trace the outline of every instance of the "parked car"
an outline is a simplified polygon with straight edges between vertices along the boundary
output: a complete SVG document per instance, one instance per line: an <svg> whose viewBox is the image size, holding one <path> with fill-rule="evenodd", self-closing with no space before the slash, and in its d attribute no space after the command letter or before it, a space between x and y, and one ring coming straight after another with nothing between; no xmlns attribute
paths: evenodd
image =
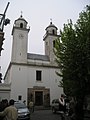
<svg viewBox="0 0 90 120"><path fill-rule="evenodd" d="M52 100L51 109L52 107L52 112L55 113L59 111L59 99L56 99Z"/></svg>
<svg viewBox="0 0 90 120"><path fill-rule="evenodd" d="M53 114L54 113L59 112L57 113L62 113L64 112L60 110L59 107L59 99L55 99L53 100L52 101L51 107L52 109ZM66 113L68 114L69 109L68 105L69 103L66 99Z"/></svg>
<svg viewBox="0 0 90 120"><path fill-rule="evenodd" d="M30 120L30 112L26 105L22 102L16 101L14 104L18 111L18 120Z"/></svg>

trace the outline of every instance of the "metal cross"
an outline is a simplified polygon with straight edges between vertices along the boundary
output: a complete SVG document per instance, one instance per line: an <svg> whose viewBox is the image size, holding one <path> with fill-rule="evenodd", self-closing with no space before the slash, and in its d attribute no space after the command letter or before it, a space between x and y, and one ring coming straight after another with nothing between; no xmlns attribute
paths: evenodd
<svg viewBox="0 0 90 120"><path fill-rule="evenodd" d="M23 13L21 10L21 18Z"/></svg>

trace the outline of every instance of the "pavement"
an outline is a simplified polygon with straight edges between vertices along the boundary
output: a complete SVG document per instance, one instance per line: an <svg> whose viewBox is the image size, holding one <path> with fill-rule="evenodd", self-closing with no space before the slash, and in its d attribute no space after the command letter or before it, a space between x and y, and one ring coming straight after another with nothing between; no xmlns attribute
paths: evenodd
<svg viewBox="0 0 90 120"><path fill-rule="evenodd" d="M66 119L62 119L62 118L60 113L54 114L53 114L51 109L41 109L43 110L39 109L41 110L36 109L32 114L31 112L31 120L70 120L68 116L63 117Z"/></svg>

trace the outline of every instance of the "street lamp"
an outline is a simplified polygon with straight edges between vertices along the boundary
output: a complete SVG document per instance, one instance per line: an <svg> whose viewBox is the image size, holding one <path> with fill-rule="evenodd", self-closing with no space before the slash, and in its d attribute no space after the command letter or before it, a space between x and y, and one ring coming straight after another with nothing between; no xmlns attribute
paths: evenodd
<svg viewBox="0 0 90 120"><path fill-rule="evenodd" d="M0 14L0 57L1 55L1 51L4 49L2 48L4 37L4 31L3 33L4 26L5 26L10 23L10 20L7 18L5 18L7 9L10 3L9 1L4 12L4 14ZM1 84L2 77L1 68L1 64L0 66L0 82Z"/></svg>
<svg viewBox="0 0 90 120"><path fill-rule="evenodd" d="M8 7L10 3L9 1L4 12L4 14L0 14L0 31L3 31L4 27L4 25L6 25L10 23L10 21L7 17L7 19L5 19L6 12Z"/></svg>

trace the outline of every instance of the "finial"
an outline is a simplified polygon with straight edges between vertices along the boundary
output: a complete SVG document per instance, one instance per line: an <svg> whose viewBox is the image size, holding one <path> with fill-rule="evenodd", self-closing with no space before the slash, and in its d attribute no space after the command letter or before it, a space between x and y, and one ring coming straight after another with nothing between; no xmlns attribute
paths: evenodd
<svg viewBox="0 0 90 120"><path fill-rule="evenodd" d="M22 15L23 13L21 10L21 14L20 16L22 19Z"/></svg>
<svg viewBox="0 0 90 120"><path fill-rule="evenodd" d="M52 24L52 18L50 18L50 24Z"/></svg>

